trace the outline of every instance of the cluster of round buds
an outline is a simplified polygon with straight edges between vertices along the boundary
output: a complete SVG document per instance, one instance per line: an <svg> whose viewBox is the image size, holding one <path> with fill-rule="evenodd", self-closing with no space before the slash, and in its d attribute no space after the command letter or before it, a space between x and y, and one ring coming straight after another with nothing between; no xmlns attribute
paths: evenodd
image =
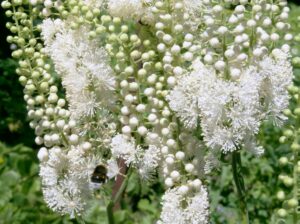
<svg viewBox="0 0 300 224"><path fill-rule="evenodd" d="M150 42L146 40L142 43L141 39L133 32L130 31L128 25L119 23L118 29L110 29L110 25L107 26L111 33L108 37L108 41L106 48L112 52L118 61L115 67L115 69L118 74L117 78L120 89L120 100L121 102L120 115L119 119L122 126L120 131L126 136L131 137L138 136L145 137L148 132L148 127L150 127L152 123L156 122L156 118L155 111L150 109L146 98L152 96L154 89L152 88L144 88L139 80L145 80L148 74L146 68L140 64L145 64L149 67L156 53L149 49ZM153 84L156 80L155 74L147 80ZM139 49L143 47L146 50L143 52ZM115 18L112 20L120 20L119 18ZM118 48L118 43L122 44Z"/></svg>
<svg viewBox="0 0 300 224"><path fill-rule="evenodd" d="M294 40L291 51L292 55L294 56L292 60L292 65L293 63L294 68L300 68L300 55L299 53L300 33L299 33L295 35ZM293 28L295 30L299 30L300 28L300 16L298 16L295 20L294 24L295 24Z"/></svg>
<svg viewBox="0 0 300 224"><path fill-rule="evenodd" d="M162 67L161 63L155 63L156 52L151 47L151 42L147 39L142 41L136 34L130 32L128 26L125 24L120 26L120 29L114 29L108 38L108 42L106 48L111 51L114 57L117 58L117 63L114 70L119 74L117 78L119 82L121 105L120 112L121 131L124 136L133 137L137 140L137 145L141 143L137 139L144 139L146 146L155 142L159 144L159 136L151 131L158 124L164 121L158 119L158 114L165 106L164 102L156 97L157 91L162 92L164 77L159 77L158 72L161 71ZM117 43L122 43L120 48ZM119 18L115 18L112 20L119 20Z"/></svg>
<svg viewBox="0 0 300 224"><path fill-rule="evenodd" d="M156 63L163 70L159 73L163 75L159 79L161 83L156 91L157 99L163 102L163 108L159 110L156 118L160 120L155 129L158 136L161 136L161 141L162 145L161 150L164 159L163 166L163 172L165 179L165 184L167 187L180 186L180 192L186 194L191 187L199 188L200 180L192 176L197 176L196 167L198 165L196 159L194 162L190 161L186 151L187 143L186 139L182 138L187 134L179 132L179 125L174 115L169 108L165 98L169 92L176 84L176 80L185 73L186 64L190 64L194 60L196 51L198 50L198 46L194 44L194 35L190 33L186 33L184 28L185 22L188 18L184 8L184 2L179 0L172 3L164 1L157 1L151 10L157 18L155 26L157 41L157 49L161 61ZM192 151L196 150L192 145ZM185 182L186 177L189 178Z"/></svg>
<svg viewBox="0 0 300 224"><path fill-rule="evenodd" d="M45 57L43 46L33 34L35 32L32 20L37 19L39 15L38 11L33 9L30 13L30 15L25 12L22 6L22 1L12 3L5 1L1 4L7 11L9 15L12 10L14 13L12 17L14 23L8 22L6 26L10 29L14 36L8 36L6 41L19 47L12 52L12 56L19 60L19 67L16 71L19 76L19 81L24 87L24 99L27 104L28 116L31 121L29 126L34 129L36 136L35 141L37 145L43 145L48 148L56 148L63 147L67 145L78 145L82 142L75 130L76 122L70 119L70 113L66 108L66 100L58 96L58 88L56 87L54 78L50 75L51 66L48 62L46 55ZM46 161L49 155L43 146L38 156L41 161ZM83 148L87 150L90 149L90 143L85 142ZM34 1L34 5L40 3Z"/></svg>
<svg viewBox="0 0 300 224"><path fill-rule="evenodd" d="M158 40L157 51L163 55L162 60L164 72L168 75L167 83L170 87L174 87L176 83L176 77L180 76L184 73L184 69L179 65L182 65L186 62L193 62L196 51L198 50L198 46L194 44L194 38L193 34L185 32L184 26L185 22L184 18L185 12L183 1L177 0L173 4L161 1L157 1L155 5L151 8L157 17L157 19L155 26L156 32L156 36Z"/></svg>
<svg viewBox="0 0 300 224"><path fill-rule="evenodd" d="M299 205L300 191L299 187L300 183L300 160L299 156L300 148L300 139L299 126L298 122L300 115L300 89L295 86L290 86L289 91L292 96L296 106L292 109L287 109L284 111L285 115L289 117L291 121L296 121L291 123L283 130L283 134L278 141L282 144L286 144L290 150L286 155L278 159L279 164L282 169L281 173L279 176L279 180L282 185L282 189L277 192L277 199L282 202L282 208L277 210L277 216L283 221L289 217L299 214Z"/></svg>
<svg viewBox="0 0 300 224"><path fill-rule="evenodd" d="M237 1L229 0L227 1L205 1L208 13L205 17L205 23L206 27L201 36L201 40L206 46L203 50L203 58L205 63L214 66L216 70L223 74L225 78L235 80L239 78L243 67L248 65L253 62L260 60L263 56L271 52L274 47L278 45L279 40L283 38L288 41L293 38L292 34L288 33L290 26L287 22L289 11L286 0L281 0L275 3L268 3L268 1L255 1L241 0ZM286 44L284 48L290 48Z"/></svg>

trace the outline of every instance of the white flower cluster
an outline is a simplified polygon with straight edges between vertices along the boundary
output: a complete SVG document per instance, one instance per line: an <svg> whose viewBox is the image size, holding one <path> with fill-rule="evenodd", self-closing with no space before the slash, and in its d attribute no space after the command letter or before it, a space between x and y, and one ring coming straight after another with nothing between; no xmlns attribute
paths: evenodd
<svg viewBox="0 0 300 224"><path fill-rule="evenodd" d="M58 147L54 147L47 152L45 148L42 148L39 153L40 160L41 158L40 175L42 177L43 191L44 197L50 208L63 214L69 214L73 217L84 209L86 195L91 196L90 188L86 179L94 171L87 168L84 170L78 170L81 172L77 172L74 170L84 168L87 164L84 166L78 163L85 161L82 157L76 154L81 151L77 148L71 149L68 154L67 154ZM96 164L88 164L92 166Z"/></svg>
<svg viewBox="0 0 300 224"><path fill-rule="evenodd" d="M122 158L128 166L131 165L137 168L138 172L143 179L147 180L151 179L151 175L156 169L159 165L161 159L160 156L161 152L159 147L155 145L149 145L145 151L140 145L136 145L134 139L124 135L119 134L113 137L111 143L111 150L113 158Z"/></svg>
<svg viewBox="0 0 300 224"><path fill-rule="evenodd" d="M200 185L199 188L196 193L191 193L192 195L187 196L183 191L183 187L177 187L169 190L163 195L162 200L162 204L163 206L161 214L161 220L158 221L157 224L184 224L188 223L195 224L204 224L208 223L208 214L209 216L208 210L209 206L208 195L206 188Z"/></svg>
<svg viewBox="0 0 300 224"><path fill-rule="evenodd" d="M199 120L203 132L204 140L209 148L220 150L224 153L231 152L238 149L242 144L246 149L259 154L263 151L260 147L256 149L255 136L258 132L262 121L272 119L277 124L281 124L286 118L283 114L283 110L288 107L289 97L287 87L291 85L292 81L292 67L288 60L288 54L281 50L275 49L269 57L266 57L256 65L251 66L242 72L240 78L234 81L230 81L219 78L213 67L204 65L198 59L194 64L192 72L179 79L178 83L167 98L170 102L171 109L177 113L184 125L188 128L196 128Z"/></svg>
<svg viewBox="0 0 300 224"><path fill-rule="evenodd" d="M141 20L147 24L151 24L153 21L153 15L149 6L153 4L153 0L109 0L108 3L108 9L111 15L113 16L120 17L126 19L131 18L135 20Z"/></svg>
<svg viewBox="0 0 300 224"><path fill-rule="evenodd" d="M56 20L46 19L42 25L42 35L45 38L46 50L55 64L56 71L62 76L62 83L66 90L66 96L70 105L69 106L72 118L89 117L94 116L99 108L107 107L114 103L113 92L115 88L115 77L113 76L113 72L108 62L108 56L105 50L99 46L99 42L88 40L87 31L88 29L84 27L74 31L68 28L69 24L60 20Z"/></svg>

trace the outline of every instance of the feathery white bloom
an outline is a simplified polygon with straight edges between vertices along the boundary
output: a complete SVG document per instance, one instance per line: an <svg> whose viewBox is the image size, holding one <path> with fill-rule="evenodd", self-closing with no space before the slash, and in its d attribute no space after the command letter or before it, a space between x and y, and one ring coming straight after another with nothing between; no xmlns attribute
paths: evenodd
<svg viewBox="0 0 300 224"><path fill-rule="evenodd" d="M220 166L220 162L218 158L218 150L217 152L212 150L211 150L205 155L204 159L205 163L203 170L204 168L204 174L209 174L215 169Z"/></svg>
<svg viewBox="0 0 300 224"><path fill-rule="evenodd" d="M283 114L283 110L287 108L289 103L290 96L287 90L288 86L292 84L293 73L293 69L289 59L289 54L279 49L275 49L270 56L265 57L259 64L260 73L264 78L262 85L262 97L268 114L268 118L272 120L275 124L280 125L288 118Z"/></svg>
<svg viewBox="0 0 300 224"><path fill-rule="evenodd" d="M59 148L54 148L49 151L49 157L48 161L40 164L40 174L42 181L43 192L45 200L50 208L62 214L70 214L72 218L76 214L80 214L84 209L86 205L86 200L91 196L91 192L89 186L89 176L84 177L82 173L76 171L83 169L79 167L80 163L74 164L71 157ZM78 150L76 149L70 149L73 150Z"/></svg>
<svg viewBox="0 0 300 224"><path fill-rule="evenodd" d="M66 90L67 98L69 102L69 109L73 118L93 116L98 109L102 106L109 106L114 102L113 91L115 87L115 78L108 61L108 56L105 49L101 48L98 41L89 40L87 27L82 27L78 30L64 29L59 31L52 42L46 45L46 50L50 56L54 63L57 71L62 77L62 83ZM46 33L47 27L47 22L42 26Z"/></svg>
<svg viewBox="0 0 300 224"><path fill-rule="evenodd" d="M165 224L191 224L189 223L196 224L204 224L208 223L209 208L209 204L207 191L205 187L201 186L198 192L194 193L189 193L193 195L183 196L179 191L179 187L167 190L162 198L162 210L160 220L158 223Z"/></svg>
<svg viewBox="0 0 300 224"><path fill-rule="evenodd" d="M201 13L203 13L203 0L183 0L183 2L185 9L186 14L190 15L189 16L189 21L188 19L187 23L190 27L192 30L196 30L198 27L201 21Z"/></svg>
<svg viewBox="0 0 300 224"><path fill-rule="evenodd" d="M110 180L111 179L115 177L119 174L120 170L120 168L119 167L116 159L111 158L111 159L107 161L107 176Z"/></svg>
<svg viewBox="0 0 300 224"><path fill-rule="evenodd" d="M160 148L155 145L149 145L148 149L141 153L142 154L138 160L137 168L140 175L142 179L148 180L151 179L153 173L158 166L161 159L161 157Z"/></svg>
<svg viewBox="0 0 300 224"><path fill-rule="evenodd" d="M122 18L127 19L131 18L137 20L141 20L147 23L152 23L152 22L154 18L150 7L152 4L152 0L109 0L108 3L108 9L109 13L113 16L121 17Z"/></svg>
<svg viewBox="0 0 300 224"><path fill-rule="evenodd" d="M197 122L199 117L198 96L196 93L198 92L200 88L203 88L203 85L208 84L211 82L213 83L215 79L208 80L214 72L213 70L207 68L198 60L194 62L193 67L196 70L189 74L179 78L178 83L170 93L167 97L169 104L170 108L174 111L183 123L186 128L191 128L193 129L197 127ZM198 71L200 71L204 74L198 74ZM207 80L203 80L204 77Z"/></svg>
<svg viewBox="0 0 300 224"><path fill-rule="evenodd" d="M88 6L93 8L97 8L101 7L105 0L86 0L82 1Z"/></svg>
<svg viewBox="0 0 300 224"><path fill-rule="evenodd" d="M243 148L251 153L256 156L259 157L263 155L265 150L264 149L262 146L257 145L257 143L253 135L248 135L247 139L246 137L243 144L244 145Z"/></svg>
<svg viewBox="0 0 300 224"><path fill-rule="evenodd" d="M180 224L185 224L185 221L184 212L181 206L182 206L183 196L179 193L178 188L173 188L175 189L170 189L166 191L164 195L162 197L162 210L161 212L159 224L175 224L173 223Z"/></svg>
<svg viewBox="0 0 300 224"><path fill-rule="evenodd" d="M185 210L185 215L187 222L185 223L194 224L203 224L208 223L209 209L209 202L207 190L205 187L201 186L199 192L198 192L192 197L188 199L188 205L186 209Z"/></svg>
<svg viewBox="0 0 300 224"><path fill-rule="evenodd" d="M48 18L42 21L44 22L41 25L41 31L42 29L41 35L44 41L45 45L51 45L54 40L57 33L62 31L65 27L65 23L60 19L55 19L55 20Z"/></svg>
<svg viewBox="0 0 300 224"><path fill-rule="evenodd" d="M240 145L241 145L247 136L257 134L261 123L259 90L261 81L261 77L252 67L242 72L240 79L236 82L225 83L225 81L220 82L216 81L215 88L204 89L204 91L199 93L199 105L201 112L201 125L204 135L204 139L208 146L212 148L219 148L225 153L234 151Z"/></svg>
<svg viewBox="0 0 300 224"><path fill-rule="evenodd" d="M203 65L198 59L193 63L193 70L191 73L178 78L178 83L167 97L170 107L177 115L186 128L195 129L200 121L203 134L204 141L209 148L219 150L224 153L231 152L242 146L247 145L248 150L256 154L262 153L261 147L257 147L254 141L254 137L258 132L262 121L266 119L267 114L278 119L283 119L282 111L287 107L289 98L287 87L291 84L292 74L292 70L286 54L280 50L276 50L277 59L266 57L259 65L253 64L241 71L239 79L231 81L219 76L213 68ZM248 139L252 139L251 145Z"/></svg>
<svg viewBox="0 0 300 224"><path fill-rule="evenodd" d="M111 141L111 152L113 157L117 158L121 158L125 160L126 165L128 165L131 163L136 161L136 154L137 152L135 142L133 138L129 138L121 134L117 134L119 135L114 136Z"/></svg>

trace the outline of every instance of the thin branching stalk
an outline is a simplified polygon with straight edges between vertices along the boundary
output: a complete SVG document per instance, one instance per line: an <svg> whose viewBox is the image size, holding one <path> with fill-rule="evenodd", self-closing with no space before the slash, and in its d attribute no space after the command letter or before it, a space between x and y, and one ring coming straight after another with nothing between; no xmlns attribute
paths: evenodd
<svg viewBox="0 0 300 224"><path fill-rule="evenodd" d="M114 208L117 203L118 203L122 196L127 186L129 178L131 173L131 169L129 167L129 170L126 176L119 189L118 190L115 195L113 195L107 206L107 212L108 220L109 224L113 224L115 223L114 218Z"/></svg>
<svg viewBox="0 0 300 224"><path fill-rule="evenodd" d="M245 200L245 189L243 177L241 173L241 168L242 166L241 161L241 157L240 152L235 151L235 152L232 153L232 168L234 181L237 189L239 200L240 204L241 218L243 224L249 224L249 217L248 213L247 204Z"/></svg>

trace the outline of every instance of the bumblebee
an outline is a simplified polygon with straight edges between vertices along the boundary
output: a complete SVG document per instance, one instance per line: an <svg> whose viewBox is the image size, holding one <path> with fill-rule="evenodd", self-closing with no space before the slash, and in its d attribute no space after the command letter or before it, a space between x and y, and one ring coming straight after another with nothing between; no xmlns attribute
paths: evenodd
<svg viewBox="0 0 300 224"><path fill-rule="evenodd" d="M106 166L102 165L97 165L91 177L91 182L95 183L96 184L102 184L106 182L107 178L107 170Z"/></svg>

